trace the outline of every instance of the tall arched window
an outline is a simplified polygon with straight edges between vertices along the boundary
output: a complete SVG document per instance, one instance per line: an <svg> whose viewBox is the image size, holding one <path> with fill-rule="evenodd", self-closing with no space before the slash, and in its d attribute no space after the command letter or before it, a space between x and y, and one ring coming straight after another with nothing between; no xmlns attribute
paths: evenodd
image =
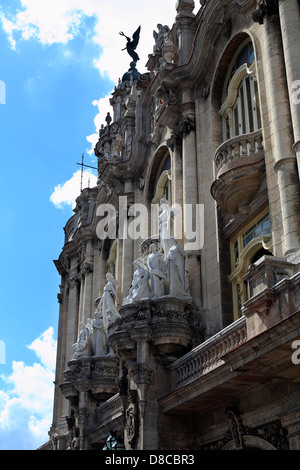
<svg viewBox="0 0 300 470"><path fill-rule="evenodd" d="M267 207L255 218L250 221L247 225L240 229L238 233L232 238L230 243L231 247L231 263L232 271L229 278L232 285L233 293L234 318L241 316L241 310L242 306L248 299L248 294L246 286L243 279L248 270L249 266L265 255L272 255L273 246L272 241L269 208Z"/></svg>
<svg viewBox="0 0 300 470"><path fill-rule="evenodd" d="M261 120L255 66L253 46L250 39L245 40L235 54L228 70L224 86L222 104L220 112L223 122L223 138L226 140L239 135L255 132L261 128Z"/></svg>
<svg viewBox="0 0 300 470"><path fill-rule="evenodd" d="M171 158L169 152L167 151L163 158L161 162L157 173L154 192L154 196L152 202L154 204L159 204L160 200L164 198L172 205L172 188L171 165Z"/></svg>

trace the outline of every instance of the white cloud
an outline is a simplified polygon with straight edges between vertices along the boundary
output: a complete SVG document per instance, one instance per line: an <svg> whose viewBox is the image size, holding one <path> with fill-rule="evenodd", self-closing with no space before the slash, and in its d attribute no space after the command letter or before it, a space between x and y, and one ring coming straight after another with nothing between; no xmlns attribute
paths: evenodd
<svg viewBox="0 0 300 470"><path fill-rule="evenodd" d="M79 2L66 0L46 0L42 1L38 0L21 0L22 9L13 16L8 17L3 14L1 16L2 24L9 37L12 47L16 47L16 33L19 33L23 40L36 39L47 46L56 43L66 43L74 38L78 33L84 14L81 7L78 10Z"/></svg>
<svg viewBox="0 0 300 470"><path fill-rule="evenodd" d="M7 34L14 48L17 41L16 37L20 37L24 40L34 39L46 45L57 43L66 44L79 34L87 17L92 17L96 19L93 38L95 43L101 46L102 50L100 57L94 57L94 64L101 74L107 74L115 83L128 70L131 59L126 52L120 50L126 46L126 39L118 33L123 30L127 36L131 36L140 24L142 28L138 50L141 60L137 65L144 71L148 56L152 52L154 43L153 30L157 30L157 22L172 26L176 13L175 8L176 0L153 0L149 2L142 2L138 0L130 0L126 2L119 0L112 0L108 3L104 0L54 0L21 0L22 10L17 12L13 15L4 12L0 15L3 29Z"/></svg>
<svg viewBox="0 0 300 470"><path fill-rule="evenodd" d="M34 351L38 358L40 359L41 363L45 365L47 369L53 370L55 369L56 357L54 353L53 353L56 349L56 342L54 338L54 331L52 327L51 327L43 333L28 346L30 350Z"/></svg>
<svg viewBox="0 0 300 470"><path fill-rule="evenodd" d="M143 2L139 0L129 0L125 2L121 0L84 0L21 0L22 9L13 15L0 11L0 18L2 25L14 49L20 39L25 40L33 39L45 45L51 45L55 43L65 44L66 48L62 49L62 54L68 54L67 46L70 41L80 34L85 34L92 38L93 42L101 48L98 57L90 57L90 62L99 72L103 76L108 77L116 84L128 70L132 59L126 51L122 51L126 44L126 39L118 34L122 31L130 37L141 24L141 35L137 51L140 57L137 67L140 73L147 72L146 66L148 55L152 53L154 44L153 31L157 29L157 23L167 24L171 27L175 19L176 13L176 0L151 0L151 2ZM51 201L58 207L73 206L80 187L78 172L67 182L57 187L51 197ZM94 105L97 109L94 121L95 127L95 133L85 138L90 145L88 152L91 155L98 140L98 135L101 124L105 124L106 111L112 111L109 102L109 96L102 97L95 97ZM93 32L88 28L84 28L86 19L91 17L95 19ZM29 90L32 82L28 82Z"/></svg>
<svg viewBox="0 0 300 470"><path fill-rule="evenodd" d="M71 178L63 184L56 186L50 198L50 200L56 207L60 209L66 206L70 206L74 208L76 199L80 195L81 181L81 169L80 171L75 172ZM97 185L97 177L88 171L83 171L83 181L82 185L83 189L89 187L93 187Z"/></svg>
<svg viewBox="0 0 300 470"><path fill-rule="evenodd" d="M109 97L110 99L111 95L105 97L98 100L94 100L92 104L93 104L93 106L97 107L98 111L94 119L95 130L96 132L95 133L91 135L86 137L87 141L91 144L91 148L89 152L88 152L91 156L94 152L94 149L99 139L99 130L101 127L105 122L105 116L106 118L108 112L112 113L112 109L109 102Z"/></svg>
<svg viewBox="0 0 300 470"><path fill-rule="evenodd" d="M34 351L41 361L32 365L27 365L23 362L13 361L11 374L7 377L1 377L7 387L6 392L0 391L0 450L18 450L15 445L19 445L19 450L34 449L48 440L48 434L52 421L54 390L53 382L55 377L56 343L54 339L54 332L53 328L49 328L27 347Z"/></svg>

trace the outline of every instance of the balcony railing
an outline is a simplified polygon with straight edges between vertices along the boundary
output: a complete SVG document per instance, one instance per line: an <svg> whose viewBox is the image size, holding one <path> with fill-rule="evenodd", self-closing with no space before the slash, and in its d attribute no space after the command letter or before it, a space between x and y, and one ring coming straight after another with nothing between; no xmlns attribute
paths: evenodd
<svg viewBox="0 0 300 470"><path fill-rule="evenodd" d="M172 364L171 368L173 373L173 390L183 386L184 385L215 369L224 363L222 356L245 342L247 338L246 319L244 316L212 337L208 340L197 347L189 353Z"/></svg>
<svg viewBox="0 0 300 470"><path fill-rule="evenodd" d="M108 425L119 418L123 418L124 408L124 402L122 396L117 394L102 404L97 408L97 423L99 427Z"/></svg>
<svg viewBox="0 0 300 470"><path fill-rule="evenodd" d="M215 155L215 162L218 174L221 172L226 171L227 167L232 163L236 162L242 164L244 163L239 160L257 154L257 156L263 152L263 140L262 131L261 129L257 131L249 134L245 134L234 137L226 141L216 150Z"/></svg>

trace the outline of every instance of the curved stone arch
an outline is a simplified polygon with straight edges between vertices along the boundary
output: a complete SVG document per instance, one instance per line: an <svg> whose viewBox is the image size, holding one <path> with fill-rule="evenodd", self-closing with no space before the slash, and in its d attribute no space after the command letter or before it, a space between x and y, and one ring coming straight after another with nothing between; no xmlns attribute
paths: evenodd
<svg viewBox="0 0 300 470"><path fill-rule="evenodd" d="M109 255L108 259L106 263L108 270L111 274L115 275L115 266L118 250L118 240L114 240L111 245L110 248Z"/></svg>
<svg viewBox="0 0 300 470"><path fill-rule="evenodd" d="M166 170L161 173L161 174L156 184L155 194L153 199L152 202L154 204L159 204L159 203L161 199L164 195L165 187L168 182L170 177L171 177L171 172L170 170Z"/></svg>
<svg viewBox="0 0 300 470"><path fill-rule="evenodd" d="M235 270L231 273L230 277L238 277L244 276L249 267L251 263L251 260L256 253L262 248L266 250L273 251L272 238L269 236L261 236L255 238L244 248L240 254L239 262Z"/></svg>
<svg viewBox="0 0 300 470"><path fill-rule="evenodd" d="M152 161L146 180L146 186L145 184L147 199L151 204L155 195L155 190L158 184L163 182L159 180L162 172L163 165L169 156L170 157L171 163L171 169L172 167L172 153L167 145L163 144L156 151L153 157ZM168 181L166 178L164 182Z"/></svg>
<svg viewBox="0 0 300 470"><path fill-rule="evenodd" d="M277 450L271 443L259 437L250 435L246 435L242 437L243 443L243 449L241 450ZM234 440L233 440L229 442L220 450L236 450L236 446Z"/></svg>
<svg viewBox="0 0 300 470"><path fill-rule="evenodd" d="M240 32L233 37L224 48L223 52L217 64L214 75L212 81L212 102L218 107L218 113L222 105L223 97L223 92L224 84L226 80L228 73L231 64L241 47L247 40L251 40L253 45L256 58L256 53L255 46L253 42L252 38L248 32Z"/></svg>

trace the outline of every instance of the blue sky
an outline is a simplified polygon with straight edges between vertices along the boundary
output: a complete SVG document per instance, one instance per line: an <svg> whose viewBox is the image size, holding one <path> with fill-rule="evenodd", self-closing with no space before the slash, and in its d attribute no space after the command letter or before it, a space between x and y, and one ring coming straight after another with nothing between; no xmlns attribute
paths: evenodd
<svg viewBox="0 0 300 470"><path fill-rule="evenodd" d="M130 57L120 50L126 45L118 33L122 30L130 36L140 24L143 32L138 50L141 60L138 64L139 72L146 72L145 65L154 45L153 33L158 22L171 26L175 16L175 0L152 0L151 4L134 0L122 1L84 0L2 0L0 8L0 119L1 198L3 204L0 211L2 268L0 272L1 299L0 320L0 450L32 450L47 441L52 419L54 369L59 306L57 301L60 279L53 262L59 255L64 244L63 228L72 214L74 199L80 194L80 169L77 164L84 152L86 165L97 166L93 151L99 129L109 109L108 98L118 79L129 69ZM96 185L95 171L85 175L85 184Z"/></svg>

